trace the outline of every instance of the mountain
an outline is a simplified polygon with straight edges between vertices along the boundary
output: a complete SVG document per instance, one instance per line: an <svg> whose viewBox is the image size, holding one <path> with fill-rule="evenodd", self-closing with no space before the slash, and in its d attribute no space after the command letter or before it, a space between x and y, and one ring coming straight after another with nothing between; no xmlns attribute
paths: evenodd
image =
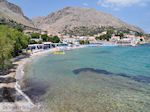
<svg viewBox="0 0 150 112"><path fill-rule="evenodd" d="M52 13L45 17L38 17L33 19L34 24L39 28L40 28L47 31L51 34L55 34L60 33L64 34L83 35L89 35L101 32L103 29L108 28L113 28L121 30L130 30L138 32L143 32L141 29L134 26L128 24L113 16L112 15L101 12L94 9L87 8L73 7L67 7L63 9L56 12Z"/></svg>
<svg viewBox="0 0 150 112"><path fill-rule="evenodd" d="M34 25L32 21L28 18L25 16L24 15L20 7L14 4L10 3L6 0L0 0L0 23L7 22L12 22L12 21L17 23L20 24L31 27L34 27Z"/></svg>

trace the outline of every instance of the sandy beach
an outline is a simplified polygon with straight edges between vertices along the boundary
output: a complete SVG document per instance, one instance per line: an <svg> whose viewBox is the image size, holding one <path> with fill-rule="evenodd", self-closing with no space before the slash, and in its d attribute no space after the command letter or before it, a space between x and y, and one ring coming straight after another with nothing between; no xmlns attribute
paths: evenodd
<svg viewBox="0 0 150 112"><path fill-rule="evenodd" d="M1 112L5 111L9 112L13 110L15 112L19 111L24 112L25 112L29 111L35 107L36 107L37 109L38 105L34 105L34 104L30 98L25 94L22 92L21 88L20 84L21 86L24 76L24 68L27 63L31 63L29 62L37 57L45 55L49 53L50 53L64 49L62 50L71 50L86 47L84 46L80 46L78 47L58 47L46 50L40 51L35 53L31 53L29 57L25 57L21 59L18 59L21 57L15 57L17 58L13 59L13 63L15 66L15 70L13 70L8 74L4 76L0 76L0 78L13 78L17 81L10 83L0 83L0 87L1 89L4 88L15 89L16 91L16 95L18 95L22 96L22 100L17 101L13 102L4 102L6 103L2 102L0 104L0 108Z"/></svg>

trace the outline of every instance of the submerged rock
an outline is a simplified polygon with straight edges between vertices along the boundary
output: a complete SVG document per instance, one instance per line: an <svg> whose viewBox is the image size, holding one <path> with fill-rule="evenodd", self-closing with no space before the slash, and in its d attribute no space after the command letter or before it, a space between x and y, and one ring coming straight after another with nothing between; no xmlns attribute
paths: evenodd
<svg viewBox="0 0 150 112"><path fill-rule="evenodd" d="M128 78L135 81L144 83L149 84L150 82L150 77L148 76L137 75L135 76L122 73L115 74L115 73L110 72L106 70L91 68L78 68L80 69L76 69L72 71L75 75L78 75L83 72L91 72L99 74L109 75L112 76L112 75L115 76L121 76L127 78Z"/></svg>

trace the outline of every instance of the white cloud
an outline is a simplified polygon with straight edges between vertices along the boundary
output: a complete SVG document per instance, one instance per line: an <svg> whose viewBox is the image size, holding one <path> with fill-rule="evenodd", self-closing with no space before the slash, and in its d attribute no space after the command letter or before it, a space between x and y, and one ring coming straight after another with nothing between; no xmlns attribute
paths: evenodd
<svg viewBox="0 0 150 112"><path fill-rule="evenodd" d="M150 0L99 0L98 3L98 5L100 5L104 7L110 8L123 7L127 7L135 5L142 6L147 6L148 3L150 3Z"/></svg>
<svg viewBox="0 0 150 112"><path fill-rule="evenodd" d="M88 3L83 3L84 6L88 6Z"/></svg>

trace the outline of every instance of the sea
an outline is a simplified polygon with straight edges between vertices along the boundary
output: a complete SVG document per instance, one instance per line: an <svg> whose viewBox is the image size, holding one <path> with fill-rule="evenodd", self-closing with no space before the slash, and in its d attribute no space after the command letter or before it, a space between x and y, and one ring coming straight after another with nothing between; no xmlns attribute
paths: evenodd
<svg viewBox="0 0 150 112"><path fill-rule="evenodd" d="M24 92L33 100L35 104L40 104L41 108L35 111L46 112L149 112L150 110L150 44L145 44L134 47L130 46L107 46L93 47L89 47L67 51L65 51L65 54L59 55L52 54L50 53L44 56L37 57L27 64L25 68L25 85Z"/></svg>

